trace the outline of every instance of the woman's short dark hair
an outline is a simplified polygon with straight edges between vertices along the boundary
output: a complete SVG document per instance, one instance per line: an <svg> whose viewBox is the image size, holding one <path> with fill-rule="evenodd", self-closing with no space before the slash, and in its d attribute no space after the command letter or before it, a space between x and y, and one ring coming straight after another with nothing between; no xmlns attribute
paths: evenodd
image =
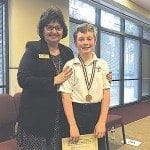
<svg viewBox="0 0 150 150"><path fill-rule="evenodd" d="M62 26L63 30L63 34L62 38L65 38L67 36L68 32L67 26L66 26L64 17L62 11L58 8L54 6L51 6L51 7L41 14L41 15L38 26L38 35L41 36L39 37L43 39L44 37L43 38L43 33L44 27L52 21L55 21L53 22L57 21Z"/></svg>

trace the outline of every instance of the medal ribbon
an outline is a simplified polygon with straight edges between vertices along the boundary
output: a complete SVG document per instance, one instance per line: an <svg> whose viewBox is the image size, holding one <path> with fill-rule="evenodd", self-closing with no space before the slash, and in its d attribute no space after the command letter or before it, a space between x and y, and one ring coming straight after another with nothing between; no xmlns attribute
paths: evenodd
<svg viewBox="0 0 150 150"><path fill-rule="evenodd" d="M92 61L94 62L91 64L93 64L92 69L92 73L90 78L90 82L88 79L87 71L84 63L81 57L79 55L78 57L81 63L83 71L86 84L88 91L89 91L93 82L94 77L96 68L96 61Z"/></svg>

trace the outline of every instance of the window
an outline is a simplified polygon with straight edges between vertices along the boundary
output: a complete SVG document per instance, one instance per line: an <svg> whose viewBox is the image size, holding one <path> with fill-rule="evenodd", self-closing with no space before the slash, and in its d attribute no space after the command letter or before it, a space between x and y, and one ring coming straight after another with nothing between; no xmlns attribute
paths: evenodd
<svg viewBox="0 0 150 150"><path fill-rule="evenodd" d="M136 40L125 38L125 45L124 62L124 80L125 78L124 85L124 102L127 103L135 101L138 99L138 86L139 70L139 42L140 41Z"/></svg>
<svg viewBox="0 0 150 150"><path fill-rule="evenodd" d="M119 101L121 97L120 96L120 81L114 81L111 83L110 94L110 106L116 106L120 104L120 101Z"/></svg>
<svg viewBox="0 0 150 150"><path fill-rule="evenodd" d="M141 48L142 42L141 38L143 29L143 36L144 40L149 40L150 32L149 28L144 28L140 25L135 22L128 20L126 14L124 16L123 14L119 15L118 12L112 11L112 8L107 8L108 11L103 10L105 7L99 2L92 3L92 7L89 2L85 3L85 1L79 0L74 0L70 0L71 6L70 4L71 9L75 8L77 10L82 8L82 11L79 11L73 15L70 10L70 16L71 17L70 24L70 34L71 36L80 20L91 23L92 22L97 28L98 33L97 40L96 52L98 56L104 59L108 62L110 69L112 73L111 93L111 106L121 105L137 101L141 98L144 93L149 94L149 76L143 76L146 81L142 80L141 69L143 72L142 67L142 59L144 60L144 64L147 64L145 60L144 54L141 55L141 51L143 52ZM92 11L90 12L94 17L93 21L89 13L85 13L84 9L90 11L90 7ZM69 45L75 50L74 45L72 38ZM146 58L149 58L149 47L145 49L147 50ZM149 66L144 66L146 72L149 72ZM145 85L144 91L140 88ZM101 15L98 13L101 12Z"/></svg>
<svg viewBox="0 0 150 150"><path fill-rule="evenodd" d="M125 46L124 61L124 78L127 79L135 79L139 78L139 59L140 45L138 40L128 39L130 38L125 38Z"/></svg>
<svg viewBox="0 0 150 150"><path fill-rule="evenodd" d="M150 29L146 28L144 28L143 33L143 38L150 41Z"/></svg>
<svg viewBox="0 0 150 150"><path fill-rule="evenodd" d="M108 62L110 69L112 72L112 76L113 80L120 80L120 65L121 45L121 41L119 36L117 36L103 32L101 32L100 45L101 46L100 57L104 59ZM111 106L120 104L119 103L120 95L120 81L113 81L112 85L111 86Z"/></svg>
<svg viewBox="0 0 150 150"><path fill-rule="evenodd" d="M6 21L5 15L6 17L5 10L6 12L5 7L6 7L4 3L0 3L0 93L6 93L7 91L6 85L7 81L7 74L6 65L7 67L6 63L7 65L6 50L6 34L4 33L6 33L5 29L6 23L5 19Z"/></svg>
<svg viewBox="0 0 150 150"><path fill-rule="evenodd" d="M72 23L71 21L69 31L70 35L69 33L69 40L70 38L69 43L70 47L72 50L75 56L77 56L78 51L77 50L77 49L74 44L74 41L73 34L78 24Z"/></svg>
<svg viewBox="0 0 150 150"><path fill-rule="evenodd" d="M115 80L119 80L120 78L120 60L121 50L120 43L121 45L120 40L121 42L120 37L116 36L103 32L101 32L101 36L100 45L101 49L100 53L100 57L101 57L107 61L109 65L110 69L113 72L112 76L113 74L113 79Z"/></svg>
<svg viewBox="0 0 150 150"><path fill-rule="evenodd" d="M128 34L130 34L135 36L139 36L140 32L139 27L132 22L127 20L125 20L125 32Z"/></svg>
<svg viewBox="0 0 150 150"><path fill-rule="evenodd" d="M75 19L89 22L95 24L95 16L96 18L95 13L95 8L92 6L88 5L88 4L78 0L69 0L69 2L70 8L69 6L70 17L75 18Z"/></svg>
<svg viewBox="0 0 150 150"><path fill-rule="evenodd" d="M121 27L121 21L120 17L117 16L102 10L101 11L101 26L106 28L111 29L118 31L120 31Z"/></svg>
<svg viewBox="0 0 150 150"><path fill-rule="evenodd" d="M139 88L137 87L139 87L138 82L138 80L125 80L124 83L124 104L137 101L138 99L138 92Z"/></svg>

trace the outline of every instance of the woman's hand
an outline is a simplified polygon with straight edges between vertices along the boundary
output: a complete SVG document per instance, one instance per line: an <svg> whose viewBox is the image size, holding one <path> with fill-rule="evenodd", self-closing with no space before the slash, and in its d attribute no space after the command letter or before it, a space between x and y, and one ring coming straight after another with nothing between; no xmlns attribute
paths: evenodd
<svg viewBox="0 0 150 150"><path fill-rule="evenodd" d="M72 143L77 143L79 139L80 133L79 134L79 130L77 126L78 125L70 125L70 135L69 142Z"/></svg>
<svg viewBox="0 0 150 150"><path fill-rule="evenodd" d="M54 78L54 85L60 84L69 79L71 76L73 72L72 73L72 68L69 68L67 65L67 67L63 69L61 73L60 73L56 76Z"/></svg>
<svg viewBox="0 0 150 150"><path fill-rule="evenodd" d="M95 127L94 132L94 136L97 138L102 138L105 134L106 130L105 123L100 123L98 122Z"/></svg>
<svg viewBox="0 0 150 150"><path fill-rule="evenodd" d="M110 84L112 81L112 72L109 72L106 76L109 81Z"/></svg>

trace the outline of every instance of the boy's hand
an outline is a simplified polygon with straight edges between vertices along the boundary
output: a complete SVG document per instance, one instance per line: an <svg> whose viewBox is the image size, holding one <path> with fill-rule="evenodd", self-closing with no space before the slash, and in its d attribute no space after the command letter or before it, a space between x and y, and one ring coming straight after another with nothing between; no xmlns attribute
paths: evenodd
<svg viewBox="0 0 150 150"><path fill-rule="evenodd" d="M100 123L98 122L95 127L94 132L94 136L97 138L102 138L105 134L106 130L105 123Z"/></svg>
<svg viewBox="0 0 150 150"><path fill-rule="evenodd" d="M69 142L72 143L77 143L79 139L80 133L79 134L79 130L77 126L78 125L71 125L70 128L70 135Z"/></svg>

